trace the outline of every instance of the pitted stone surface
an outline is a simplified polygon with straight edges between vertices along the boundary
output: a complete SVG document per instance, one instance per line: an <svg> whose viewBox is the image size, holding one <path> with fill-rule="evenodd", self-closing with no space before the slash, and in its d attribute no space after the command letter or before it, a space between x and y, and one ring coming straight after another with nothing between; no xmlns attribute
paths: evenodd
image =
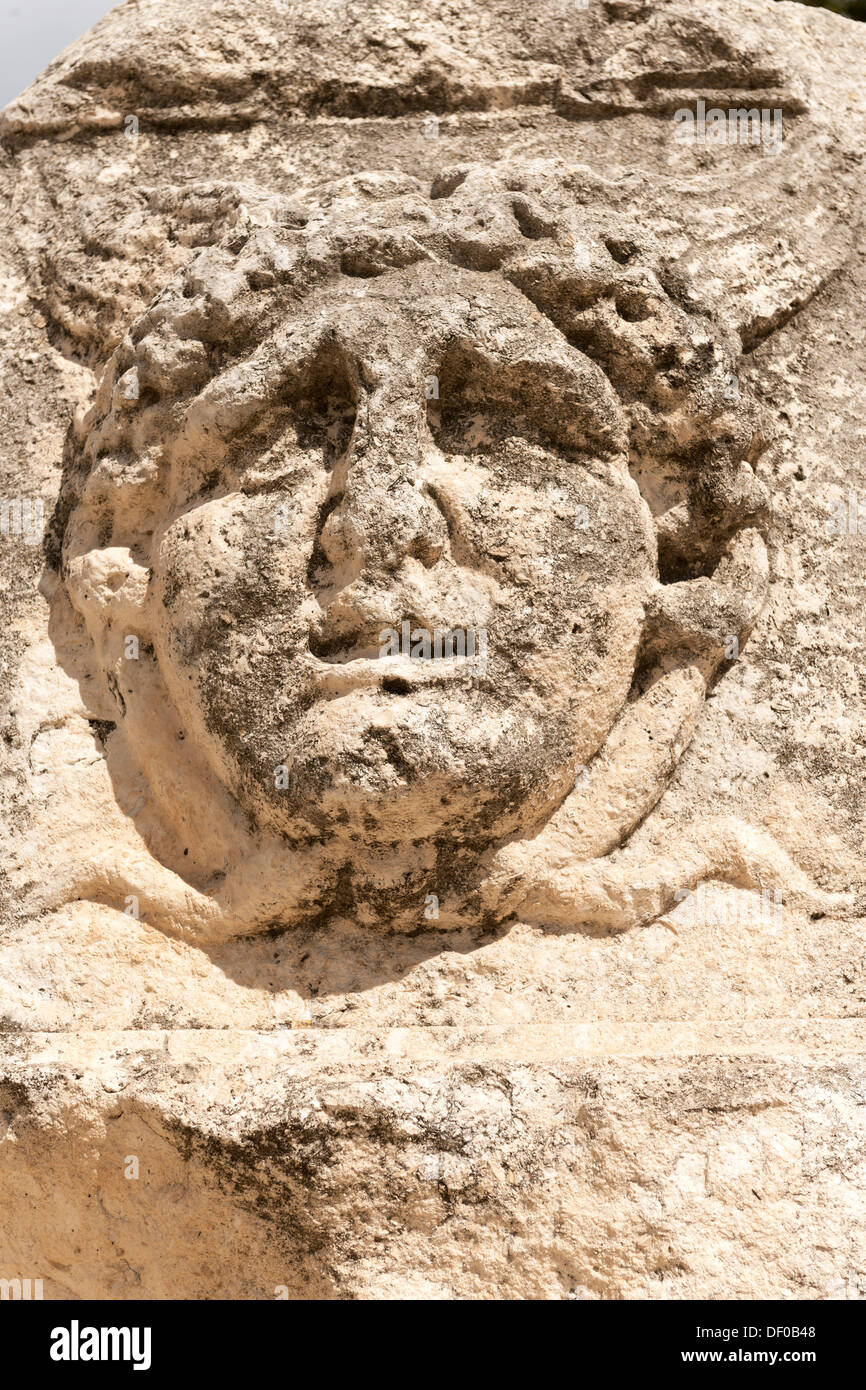
<svg viewBox="0 0 866 1390"><path fill-rule="evenodd" d="M144 0L117 10L57 61L0 119L3 514L0 1025L2 1029L0 1278L41 1269L56 1297L420 1297L838 1297L862 1262L863 849L864 348L862 27L792 3L616 3L410 7L384 0L343 8ZM699 103L782 112L780 146L683 144L673 116ZM473 650L435 649L435 633L473 635ZM23 1195L37 1191L44 1220L22 1223ZM148 1174L143 1188L123 1176L130 1153ZM211 1232L184 1255L184 1229ZM60 1131L75 1159L57 1170Z"/></svg>

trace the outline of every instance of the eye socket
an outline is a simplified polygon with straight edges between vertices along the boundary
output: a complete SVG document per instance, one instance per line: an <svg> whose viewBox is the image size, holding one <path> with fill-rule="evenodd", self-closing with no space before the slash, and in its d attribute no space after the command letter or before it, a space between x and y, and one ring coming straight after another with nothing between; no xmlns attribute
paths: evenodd
<svg viewBox="0 0 866 1390"><path fill-rule="evenodd" d="M289 407L294 422L298 444L303 450L322 447L324 465L330 470L345 453L350 443L357 415L357 393L344 356L335 349L322 349L309 365L309 370L300 381Z"/></svg>
<svg viewBox="0 0 866 1390"><path fill-rule="evenodd" d="M576 461L607 454L618 443L616 414L600 400L598 385L590 379L595 369L589 364L573 371L560 360L530 357L500 361L473 343L454 341L444 353L437 373L438 397L427 401L427 423L438 446L445 452L473 453L498 450L505 440L518 438Z"/></svg>
<svg viewBox="0 0 866 1390"><path fill-rule="evenodd" d="M454 344L444 355L438 371L438 397L427 401L428 426L437 444L444 452L467 453L488 452L514 435L534 432L532 423L526 418L526 408L517 379L507 383L496 379L494 365L465 344Z"/></svg>
<svg viewBox="0 0 866 1390"><path fill-rule="evenodd" d="M234 441L223 471L226 487L231 486L230 478L239 480L241 490L248 494L285 488L298 470L312 460L331 472L349 447L357 416L357 391L348 363L337 345L325 345L287 380L278 396L260 414L258 420Z"/></svg>
<svg viewBox="0 0 866 1390"><path fill-rule="evenodd" d="M550 454L550 444L525 413L499 411L488 403L468 400L456 404L447 412L428 411L428 424L436 444L443 453L467 456L493 455L490 462L512 469L523 461L529 466L540 458Z"/></svg>

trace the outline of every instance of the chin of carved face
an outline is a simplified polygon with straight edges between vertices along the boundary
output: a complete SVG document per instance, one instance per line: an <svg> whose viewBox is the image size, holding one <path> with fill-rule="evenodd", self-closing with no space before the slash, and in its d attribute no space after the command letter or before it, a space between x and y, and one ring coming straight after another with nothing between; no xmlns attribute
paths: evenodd
<svg viewBox="0 0 866 1390"><path fill-rule="evenodd" d="M155 644L161 671L187 728L218 775L257 822L290 837L357 833L367 843L409 842L448 836L480 844L523 828L558 802L610 730L631 683L646 591L653 578L653 550L646 510L624 467L566 457L548 442L478 408L428 416L422 405L418 422L385 418L361 438L355 428L338 457L299 447L297 431L289 430L245 473L201 496L162 532L154 555Z"/></svg>

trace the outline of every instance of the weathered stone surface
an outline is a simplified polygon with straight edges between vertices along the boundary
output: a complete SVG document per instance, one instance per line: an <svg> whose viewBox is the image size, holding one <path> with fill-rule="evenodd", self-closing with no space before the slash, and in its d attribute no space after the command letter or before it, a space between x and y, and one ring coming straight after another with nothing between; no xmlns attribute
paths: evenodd
<svg viewBox="0 0 866 1390"><path fill-rule="evenodd" d="M338 7L150 2L122 6L64 55L0 119L3 482L2 931L0 935L0 1276L43 1277L53 1296L420 1298L835 1297L863 1273L864 546L863 27L792 4L570 3ZM766 108L759 143L686 142L677 111Z"/></svg>
<svg viewBox="0 0 866 1390"><path fill-rule="evenodd" d="M25 1219L17 1221L5 1248L8 1268L44 1271L46 1297L145 1298L543 1298L844 1297L857 1288L863 1248L864 1068L857 1032L836 1024L822 1029L785 1027L771 1043L765 1028L703 1031L654 1027L478 1029L409 1028L378 1034L352 1028L288 1034L107 1032L9 1042L4 1049L3 1108L15 1142L0 1145L4 1204L35 1213L40 1233L39 1257ZM131 1155L139 1158L138 1178L125 1177Z"/></svg>

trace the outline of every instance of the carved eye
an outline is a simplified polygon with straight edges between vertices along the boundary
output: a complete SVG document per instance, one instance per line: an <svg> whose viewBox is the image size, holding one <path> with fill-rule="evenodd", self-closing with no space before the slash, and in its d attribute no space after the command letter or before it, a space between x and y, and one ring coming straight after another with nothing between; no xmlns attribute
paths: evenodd
<svg viewBox="0 0 866 1390"><path fill-rule="evenodd" d="M298 472L311 464L331 470L345 453L351 440L357 414L357 396L349 365L337 347L325 346L289 378L273 405L238 442L232 462L244 494L286 488Z"/></svg>
<svg viewBox="0 0 866 1390"><path fill-rule="evenodd" d="M443 452L475 453L498 449L505 439L518 437L576 460L605 454L621 445L618 413L609 389L594 366L576 355L572 364L553 354L499 359L475 344L458 339L445 351L436 378L438 395L427 401L428 425Z"/></svg>
<svg viewBox="0 0 866 1390"><path fill-rule="evenodd" d="M345 453L351 439L357 413L357 395L348 364L339 349L323 348L311 362L308 369L300 378L289 407L294 422L298 446L304 450L322 448L322 462L330 469Z"/></svg>

